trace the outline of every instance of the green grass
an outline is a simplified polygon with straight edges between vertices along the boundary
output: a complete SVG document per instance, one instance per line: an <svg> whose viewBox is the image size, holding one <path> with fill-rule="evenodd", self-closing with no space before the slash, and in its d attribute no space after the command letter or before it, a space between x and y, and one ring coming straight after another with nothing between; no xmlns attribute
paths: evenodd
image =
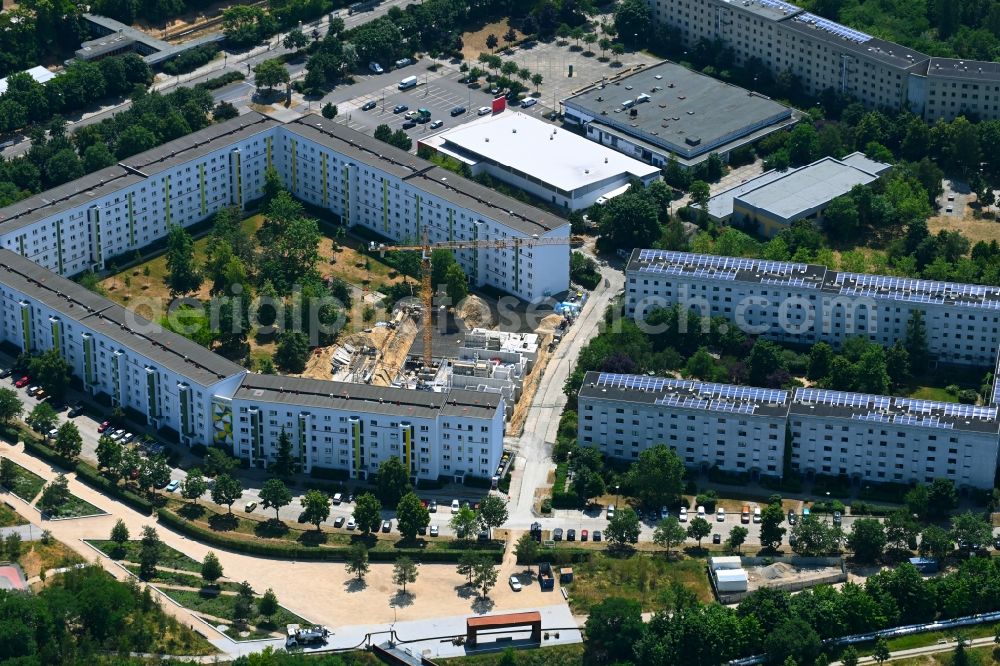
<svg viewBox="0 0 1000 666"><path fill-rule="evenodd" d="M149 582L174 585L196 588L201 588L206 587L205 581L198 575L173 571L166 571L158 567L157 574ZM234 592L238 591L239 587L237 583L223 581L219 581L210 588ZM124 564L125 568L138 577L140 569L139 565L133 564Z"/></svg>
<svg viewBox="0 0 1000 666"><path fill-rule="evenodd" d="M0 504L0 527L5 527L23 525L29 522L12 509L4 505Z"/></svg>
<svg viewBox="0 0 1000 666"><path fill-rule="evenodd" d="M223 633L236 642L245 641L250 641L270 638L274 638L274 631L251 626L244 630L236 628L235 626L229 626ZM248 632L247 636L242 635L243 630Z"/></svg>
<svg viewBox="0 0 1000 666"><path fill-rule="evenodd" d="M587 562L573 564L574 581L564 586L568 588L570 605L575 614L587 614L592 606L611 596L616 596L636 600L642 605L643 611L653 612L671 607L673 597L670 587L671 583L676 582L693 591L701 601L708 602L713 598L705 570L705 561L701 559L685 558L680 560L668 560L665 556L636 553L628 557L613 557L597 553Z"/></svg>
<svg viewBox="0 0 1000 666"><path fill-rule="evenodd" d="M65 503L57 507L51 508L46 510L46 515L52 518L74 518L104 514L105 512L86 501L74 495L70 494Z"/></svg>
<svg viewBox="0 0 1000 666"><path fill-rule="evenodd" d="M958 397L941 388L928 386L921 386L909 393L909 397L917 399L946 402L958 402Z"/></svg>
<svg viewBox="0 0 1000 666"><path fill-rule="evenodd" d="M578 666L583 664L584 647L581 643L566 645L560 645L524 650L516 650L516 665L521 666ZM494 652L482 654L446 659L436 659L437 663L446 664L450 666L499 666L503 658L504 652Z"/></svg>
<svg viewBox="0 0 1000 666"><path fill-rule="evenodd" d="M27 502L31 502L41 491L45 484L44 479L14 462L15 477L10 485L9 489L13 494Z"/></svg>
<svg viewBox="0 0 1000 666"><path fill-rule="evenodd" d="M213 594L165 588L160 588L163 593L181 605L195 612L232 621L236 597L232 595ZM271 618L274 626L280 627L290 623L309 624L308 621L280 607L278 612ZM266 620L262 616L256 615L250 619L250 624L257 624ZM256 613L256 604L253 611Z"/></svg>
<svg viewBox="0 0 1000 666"><path fill-rule="evenodd" d="M894 638L887 641L891 651L903 650L932 645L943 639L950 641L954 640L956 631L935 631ZM969 639L993 637L997 624L991 623L962 628L962 634ZM870 648L860 653L865 654L870 653Z"/></svg>
<svg viewBox="0 0 1000 666"><path fill-rule="evenodd" d="M161 544L161 551L158 566L172 569L176 569L200 574L201 568L201 563L165 544ZM141 542L137 540L126 541L124 556L120 559L130 562L138 562ZM98 549L109 557L114 557L116 544L109 540L86 540L86 542Z"/></svg>

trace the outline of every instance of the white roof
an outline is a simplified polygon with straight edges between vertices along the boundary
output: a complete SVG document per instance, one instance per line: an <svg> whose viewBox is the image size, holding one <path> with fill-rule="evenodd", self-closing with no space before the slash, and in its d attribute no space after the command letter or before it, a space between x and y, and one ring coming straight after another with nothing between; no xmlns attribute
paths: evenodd
<svg viewBox="0 0 1000 666"><path fill-rule="evenodd" d="M40 83L44 83L50 80L56 76L55 74L44 67L40 66L37 66L24 71L28 74L36 81ZM7 85L7 77L0 79L0 94L2 94L6 91Z"/></svg>
<svg viewBox="0 0 1000 666"><path fill-rule="evenodd" d="M726 569L722 570L716 570L715 575L718 582L747 582L748 580L747 572L742 569Z"/></svg>
<svg viewBox="0 0 1000 666"><path fill-rule="evenodd" d="M468 123L440 135L445 149L457 147L467 152L512 168L564 191L570 191L626 173L638 178L645 178L659 173L659 168L639 161L589 140L565 129L534 118L526 114L510 110Z"/></svg>
<svg viewBox="0 0 1000 666"><path fill-rule="evenodd" d="M742 566L740 556L718 556L710 558L711 566L713 570L726 569L740 569Z"/></svg>

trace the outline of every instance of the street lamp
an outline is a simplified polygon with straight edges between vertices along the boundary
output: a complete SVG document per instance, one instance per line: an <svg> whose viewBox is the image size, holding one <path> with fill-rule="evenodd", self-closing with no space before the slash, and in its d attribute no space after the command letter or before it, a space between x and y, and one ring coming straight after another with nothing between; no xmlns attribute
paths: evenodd
<svg viewBox="0 0 1000 666"><path fill-rule="evenodd" d="M616 498L616 502L619 506L621 503L619 491L620 486L616 484L615 488Z"/></svg>

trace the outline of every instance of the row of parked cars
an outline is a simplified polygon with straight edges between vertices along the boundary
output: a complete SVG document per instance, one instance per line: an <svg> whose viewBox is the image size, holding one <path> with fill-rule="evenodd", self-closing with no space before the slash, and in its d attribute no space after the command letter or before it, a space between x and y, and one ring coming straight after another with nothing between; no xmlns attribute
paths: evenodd
<svg viewBox="0 0 1000 666"><path fill-rule="evenodd" d="M552 532L553 541L563 541L564 532L562 528L555 528ZM565 531L565 536L567 541L576 541L577 537L577 533L574 528L570 528ZM604 539L601 530L594 530L592 536L594 542L600 542ZM591 536L587 529L581 529L580 534L580 541L585 542L589 540Z"/></svg>

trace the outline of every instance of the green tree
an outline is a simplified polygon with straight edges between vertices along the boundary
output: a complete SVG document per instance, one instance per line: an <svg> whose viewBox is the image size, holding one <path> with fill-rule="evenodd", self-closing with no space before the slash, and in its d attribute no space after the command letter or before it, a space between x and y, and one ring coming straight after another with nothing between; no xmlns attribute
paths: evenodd
<svg viewBox="0 0 1000 666"><path fill-rule="evenodd" d="M414 539L420 530L426 528L430 520L428 510L414 492L409 492L399 500L396 510L396 514L399 530L405 538L410 540Z"/></svg>
<svg viewBox="0 0 1000 666"><path fill-rule="evenodd" d="M540 544L534 539L530 533L524 533L519 538L515 545L516 562L526 564L530 568L537 558L540 550Z"/></svg>
<svg viewBox="0 0 1000 666"><path fill-rule="evenodd" d="M617 548L624 548L638 542L640 530L640 524L638 514L630 507L624 507L616 512L613 518L609 521L605 531L607 541Z"/></svg>
<svg viewBox="0 0 1000 666"><path fill-rule="evenodd" d="M356 522L359 529L366 534L377 531L381 523L381 516L382 504L372 493L363 493L355 498L355 506L352 514Z"/></svg>
<svg viewBox="0 0 1000 666"><path fill-rule="evenodd" d="M929 360L929 355L923 310L913 310L908 322L904 344L913 368L926 368Z"/></svg>
<svg viewBox="0 0 1000 666"><path fill-rule="evenodd" d="M213 477L223 474L227 474L233 470L238 466L238 461L223 450L216 447L209 447L205 455L204 462L204 471L206 476Z"/></svg>
<svg viewBox="0 0 1000 666"><path fill-rule="evenodd" d="M32 357L28 364L29 372L34 382L40 386L55 400L61 400L69 387L72 368L56 349L50 349L42 354Z"/></svg>
<svg viewBox="0 0 1000 666"><path fill-rule="evenodd" d="M839 529L820 521L815 515L809 515L801 518L792 529L792 534L796 542L792 549L798 554L804 556L815 556L824 555L836 549L839 544Z"/></svg>
<svg viewBox="0 0 1000 666"><path fill-rule="evenodd" d="M12 488L18 477L18 472L16 464L10 459L5 457L0 459L0 485L2 485L8 489Z"/></svg>
<svg viewBox="0 0 1000 666"><path fill-rule="evenodd" d="M258 613L267 618L267 624L273 624L273 616L278 612L280 608L277 596L271 588L268 588L258 602Z"/></svg>
<svg viewBox="0 0 1000 666"><path fill-rule="evenodd" d="M880 636L876 639L872 653L872 657L876 663L881 664L890 659L891 653L885 638Z"/></svg>
<svg viewBox="0 0 1000 666"><path fill-rule="evenodd" d="M492 538L492 530L501 526L507 521L508 517L507 503L501 496L489 494L482 501L478 513L478 518L481 526L488 531L488 535Z"/></svg>
<svg viewBox="0 0 1000 666"><path fill-rule="evenodd" d="M852 645L846 648L841 654L840 659L842 666L858 666L859 660L859 656L855 647Z"/></svg>
<svg viewBox="0 0 1000 666"><path fill-rule="evenodd" d="M768 663L781 663L790 656L796 663L805 664L812 664L820 653L822 648L821 638L810 624L797 616L783 620L764 638L764 648L768 658Z"/></svg>
<svg viewBox="0 0 1000 666"><path fill-rule="evenodd" d="M481 598L485 599L488 595L490 590L495 586L498 578L498 571L492 560L485 556L482 556L477 559L473 566L472 579L474 586L481 591Z"/></svg>
<svg viewBox="0 0 1000 666"><path fill-rule="evenodd" d="M445 278L446 284L446 293L452 305L458 305L468 294L468 280L461 266L457 262L448 267Z"/></svg>
<svg viewBox="0 0 1000 666"><path fill-rule="evenodd" d="M58 474L56 478L44 487L42 494L37 504L40 509L46 513L54 513L67 502L70 496L70 492L68 488L68 482L64 474Z"/></svg>
<svg viewBox="0 0 1000 666"><path fill-rule="evenodd" d="M885 530L883 523L875 519L859 519L854 522L851 533L848 537L847 544L854 554L856 560L863 562L876 562L882 557L887 541Z"/></svg>
<svg viewBox="0 0 1000 666"><path fill-rule="evenodd" d="M239 116L239 112L235 105L230 102L223 100L218 103L214 108L212 112L212 118L217 122L222 122Z"/></svg>
<svg viewBox="0 0 1000 666"><path fill-rule="evenodd" d="M193 241L189 233L182 227L178 225L171 225L168 231L166 260L168 271L166 282L173 294L182 294L197 290L202 282L202 278L197 269L195 262Z"/></svg>
<svg viewBox="0 0 1000 666"><path fill-rule="evenodd" d="M478 516L472 509L465 507L461 507L452 517L450 521L450 525L458 538L470 538L479 522Z"/></svg>
<svg viewBox="0 0 1000 666"><path fill-rule="evenodd" d="M98 143L87 147L84 151L82 163L84 172L91 173L98 170L112 165L116 162L115 157L110 151L106 144L102 143Z"/></svg>
<svg viewBox="0 0 1000 666"><path fill-rule="evenodd" d="M303 508L303 517L305 521L314 525L319 533L321 523L329 517L330 511L330 500L329 496L322 492L317 490L308 490L300 501Z"/></svg>
<svg viewBox="0 0 1000 666"><path fill-rule="evenodd" d="M631 663L635 656L635 646L644 637L645 627L642 618L642 608L638 601L611 596L592 607L585 625L585 652L588 663L602 664L623 663Z"/></svg>
<svg viewBox="0 0 1000 666"><path fill-rule="evenodd" d="M807 374L808 378L814 381L822 381L829 375L834 354L832 347L828 344L824 342L820 342L812 346L810 353L809 369Z"/></svg>
<svg viewBox="0 0 1000 666"><path fill-rule="evenodd" d="M627 474L627 484L632 488L635 495L645 507L657 507L673 503L683 490L684 467L682 462L673 450L661 443L640 453L638 460L631 465Z"/></svg>
<svg viewBox="0 0 1000 666"><path fill-rule="evenodd" d="M196 504L200 498L207 491L208 487L207 483L200 469L198 468L192 468L187 474L181 485L181 496Z"/></svg>
<svg viewBox="0 0 1000 666"><path fill-rule="evenodd" d="M162 544L156 530L153 527L147 526L143 528L140 546L139 560L140 568L139 576L143 580L150 580L156 577L157 573L156 568L159 562L162 549Z"/></svg>
<svg viewBox="0 0 1000 666"><path fill-rule="evenodd" d="M649 247L660 238L662 231L659 221L659 212L654 201L643 190L632 187L626 193L613 198L602 206L598 225L601 247L606 250L629 249L637 247Z"/></svg>
<svg viewBox="0 0 1000 666"><path fill-rule="evenodd" d="M632 48L637 48L646 42L655 31L651 11L647 4L641 0L623 0L614 11L614 25L618 36L622 43Z"/></svg>
<svg viewBox="0 0 1000 666"><path fill-rule="evenodd" d="M56 426L58 418L57 413L49 401L42 401L33 408L25 421L36 431L42 433L47 433Z"/></svg>
<svg viewBox="0 0 1000 666"><path fill-rule="evenodd" d="M749 531L746 527L740 526L734 526L730 531L729 536L726 541L726 545L729 550L739 553L742 545L744 544L749 533Z"/></svg>
<svg viewBox="0 0 1000 666"><path fill-rule="evenodd" d="M356 542L349 548L347 556L346 569L349 574L356 576L357 580L362 581L370 568L369 561L368 550L363 542Z"/></svg>
<svg viewBox="0 0 1000 666"><path fill-rule="evenodd" d="M499 43L499 40L495 34L489 33L485 41L486 46L492 51L495 51Z"/></svg>
<svg viewBox="0 0 1000 666"><path fill-rule="evenodd" d="M23 412L23 405L16 391L5 388L0 388L0 425L7 426L14 420L20 417Z"/></svg>
<svg viewBox="0 0 1000 666"><path fill-rule="evenodd" d="M264 509L274 508L276 513L274 519L276 523L280 522L279 512L281 507L291 504L293 498L291 492L281 479L273 478L266 481L263 485L259 494L262 505Z"/></svg>
<svg viewBox="0 0 1000 666"><path fill-rule="evenodd" d="M930 556L940 561L944 559L947 555L951 553L954 547L954 542L949 532L936 525L930 525L924 529L921 535L918 551L921 556Z"/></svg>
<svg viewBox="0 0 1000 666"><path fill-rule="evenodd" d="M55 450L64 458L68 460L75 461L78 457L82 449L82 438L77 427L74 423L67 421L62 424L58 429L54 444Z"/></svg>
<svg viewBox="0 0 1000 666"><path fill-rule="evenodd" d="M707 520L699 516L697 516L690 521L687 530L687 536L697 541L699 549L701 546L701 541L706 537L710 535L712 531L712 526Z"/></svg>
<svg viewBox="0 0 1000 666"><path fill-rule="evenodd" d="M326 103L322 108L321 112L324 118L331 119L335 118L338 114L338 110L337 106L331 103Z"/></svg>
<svg viewBox="0 0 1000 666"><path fill-rule="evenodd" d="M772 375L778 371L784 369L784 362L781 348L773 342L758 338L751 349L747 359L748 383L755 386L769 386L773 383L771 379Z"/></svg>
<svg viewBox="0 0 1000 666"><path fill-rule="evenodd" d="M255 82L258 88L262 87L271 90L277 86L290 81L290 76L288 71L283 62L277 58L262 61L252 69L255 76Z"/></svg>
<svg viewBox="0 0 1000 666"><path fill-rule="evenodd" d="M291 438L283 427L280 432L274 461L270 466L270 471L275 474L282 477L289 477L293 475L296 468L296 464L292 454L292 443Z"/></svg>
<svg viewBox="0 0 1000 666"><path fill-rule="evenodd" d="M210 551L204 557L201 567L201 576L207 585L214 585L223 574L223 568L218 558L214 552Z"/></svg>
<svg viewBox="0 0 1000 666"><path fill-rule="evenodd" d="M958 495L953 481L945 478L936 478L931 484L928 489L928 515L935 518L941 518L947 515L958 506Z"/></svg>
<svg viewBox="0 0 1000 666"><path fill-rule="evenodd" d="M308 39L301 29L295 28L287 33L282 42L283 46L287 49L300 49L304 47L308 44Z"/></svg>
<svg viewBox="0 0 1000 666"><path fill-rule="evenodd" d="M392 579L394 584L401 586L403 593L406 593L406 584L415 582L418 575L417 564L408 557L405 556L397 558L393 568L393 575Z"/></svg>
<svg viewBox="0 0 1000 666"><path fill-rule="evenodd" d="M780 502L774 502L765 507L761 514L761 519L760 538L762 547L766 549L775 550L780 546L786 530L781 524L784 519L784 513Z"/></svg>
<svg viewBox="0 0 1000 666"><path fill-rule="evenodd" d="M711 196L709 184L701 180L697 180L692 182L689 190L691 203L702 210L706 210L707 203Z"/></svg>
<svg viewBox="0 0 1000 666"><path fill-rule="evenodd" d="M386 505L396 505L400 498L412 489L408 472L399 457L391 456L382 462L379 466L376 484L376 493L379 499Z"/></svg>
<svg viewBox="0 0 1000 666"><path fill-rule="evenodd" d="M675 516L669 516L658 524L654 532L653 539L654 543L666 549L668 553L675 547L682 544L687 535L687 531Z"/></svg>
<svg viewBox="0 0 1000 666"><path fill-rule="evenodd" d="M919 524L912 518L912 514L905 510L900 509L890 512L885 518L883 524L885 532L887 548L903 550L909 550L915 548L920 530Z"/></svg>
<svg viewBox="0 0 1000 666"><path fill-rule="evenodd" d="M130 537L130 533L126 525L122 519L118 519L110 534L110 540L115 543L115 547L113 557L118 560L123 557L126 551L126 545Z"/></svg>
<svg viewBox="0 0 1000 666"><path fill-rule="evenodd" d="M956 542L969 548L976 547L982 547L989 544L992 539L992 527L987 521L970 511L966 512L952 519L951 536Z"/></svg>
<svg viewBox="0 0 1000 666"><path fill-rule="evenodd" d="M243 581L240 585L236 597L233 609L233 619L238 625L245 626L252 615L253 611L253 607L254 591L247 581Z"/></svg>
<svg viewBox="0 0 1000 666"><path fill-rule="evenodd" d="M3 548L6 552L6 558L14 562L18 561L21 551L21 544L22 540L20 534L16 532L14 532L7 535L3 541Z"/></svg>
<svg viewBox="0 0 1000 666"><path fill-rule="evenodd" d="M220 474L215 481L215 485L212 489L211 494L212 499L216 504L227 505L230 516L232 513L232 505L243 495L243 487L239 480L228 474Z"/></svg>
<svg viewBox="0 0 1000 666"><path fill-rule="evenodd" d="M277 348L274 359L278 366L287 373L296 374L303 372L309 355L309 340L303 332L294 330L289 330L284 332L279 336Z"/></svg>

